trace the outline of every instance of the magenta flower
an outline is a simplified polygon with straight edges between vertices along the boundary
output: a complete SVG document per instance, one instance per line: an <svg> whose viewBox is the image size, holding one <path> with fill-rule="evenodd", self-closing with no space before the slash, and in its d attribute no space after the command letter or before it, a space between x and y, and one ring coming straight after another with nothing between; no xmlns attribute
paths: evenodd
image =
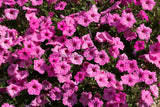
<svg viewBox="0 0 160 107"><path fill-rule="evenodd" d="M79 17L78 15L76 19L78 23L79 24L83 26L86 27L92 22L89 18L84 15L79 15Z"/></svg>
<svg viewBox="0 0 160 107"><path fill-rule="evenodd" d="M150 54L157 55L159 55L160 51L160 43L158 41L157 43L151 44L149 48L150 52Z"/></svg>
<svg viewBox="0 0 160 107"><path fill-rule="evenodd" d="M126 93L120 92L117 94L116 94L115 98L116 102L120 103L124 103L126 100Z"/></svg>
<svg viewBox="0 0 160 107"><path fill-rule="evenodd" d="M48 3L52 4L57 2L59 0L47 0Z"/></svg>
<svg viewBox="0 0 160 107"><path fill-rule="evenodd" d="M154 102L152 98L151 93L147 90L148 91L142 90L141 93L141 98L143 102L145 102L148 106L152 106L150 105Z"/></svg>
<svg viewBox="0 0 160 107"><path fill-rule="evenodd" d="M7 5L12 6L16 4L15 0L3 0L4 4Z"/></svg>
<svg viewBox="0 0 160 107"><path fill-rule="evenodd" d="M70 80L71 81L66 81L62 87L62 89L66 92L71 90L76 92L77 90L78 92L78 87L74 81Z"/></svg>
<svg viewBox="0 0 160 107"><path fill-rule="evenodd" d="M4 10L5 16L8 20L16 20L18 16L19 12L19 10L14 8L8 8Z"/></svg>
<svg viewBox="0 0 160 107"><path fill-rule="evenodd" d="M124 45L122 41L121 41L119 37L114 37L116 38L112 37L112 40L109 42L113 45L115 46L113 47L116 47L121 50L125 49L124 48Z"/></svg>
<svg viewBox="0 0 160 107"><path fill-rule="evenodd" d="M77 72L77 73L74 77L74 78L76 81L77 82L83 81L85 77L85 73L83 72Z"/></svg>
<svg viewBox="0 0 160 107"><path fill-rule="evenodd" d="M130 29L126 31L123 36L124 36L124 38L128 41L130 41L137 38L137 36L136 32L132 32Z"/></svg>
<svg viewBox="0 0 160 107"><path fill-rule="evenodd" d="M49 12L49 16L52 17L53 17L54 13L55 12Z"/></svg>
<svg viewBox="0 0 160 107"><path fill-rule="evenodd" d="M115 46L113 46L109 48L109 51L110 55L114 57L115 58L117 58L120 53L118 48Z"/></svg>
<svg viewBox="0 0 160 107"><path fill-rule="evenodd" d="M126 64L128 73L131 73L138 70L137 61L135 60L127 60Z"/></svg>
<svg viewBox="0 0 160 107"><path fill-rule="evenodd" d="M71 107L76 104L78 100L77 101L77 96L74 92L70 90L71 91L67 91L67 92L63 94L63 99L62 100L63 104L69 106L67 107Z"/></svg>
<svg viewBox="0 0 160 107"><path fill-rule="evenodd" d="M98 98L95 97L92 101L91 99L90 102L88 104L89 107L102 107L103 103L103 101Z"/></svg>
<svg viewBox="0 0 160 107"><path fill-rule="evenodd" d="M40 74L44 74L44 73L46 69L46 65L44 60L42 59L38 59L40 60L34 60L34 70L38 71Z"/></svg>
<svg viewBox="0 0 160 107"><path fill-rule="evenodd" d="M151 85L150 88L150 90L155 97L158 98L159 92L157 85Z"/></svg>
<svg viewBox="0 0 160 107"><path fill-rule="evenodd" d="M97 32L96 35L95 40L97 40L99 42L106 42L104 41L110 42L112 39L111 35L107 32L105 31L103 32Z"/></svg>
<svg viewBox="0 0 160 107"><path fill-rule="evenodd" d="M72 63L77 65L81 65L83 60L83 56L80 55L76 52L75 52L70 55L72 56L69 56L69 58Z"/></svg>
<svg viewBox="0 0 160 107"><path fill-rule="evenodd" d="M21 80L26 79L29 75L28 71L24 70L21 70L17 72L15 76L15 77L17 80Z"/></svg>
<svg viewBox="0 0 160 107"><path fill-rule="evenodd" d="M26 60L30 58L30 54L31 54L29 49L27 48L21 48L23 49L18 51L19 59L23 59Z"/></svg>
<svg viewBox="0 0 160 107"><path fill-rule="evenodd" d="M87 60L91 60L96 56L98 52L97 48L87 48L89 49L85 49L83 56L86 57Z"/></svg>
<svg viewBox="0 0 160 107"><path fill-rule="evenodd" d="M122 83L132 87L133 86L138 82L138 78L131 74L129 74L121 76L122 82Z"/></svg>
<svg viewBox="0 0 160 107"><path fill-rule="evenodd" d="M157 80L156 72L151 72L147 70L145 70L146 72L147 78L145 78L145 83L149 85L154 83L158 81Z"/></svg>
<svg viewBox="0 0 160 107"><path fill-rule="evenodd" d="M58 30L59 29L63 31L68 27L65 21L63 19L62 21L57 23Z"/></svg>
<svg viewBox="0 0 160 107"><path fill-rule="evenodd" d="M148 21L149 21L148 15L144 12L146 11L141 10L140 11L137 16L138 16L144 20L144 19Z"/></svg>
<svg viewBox="0 0 160 107"><path fill-rule="evenodd" d="M7 92L12 98L18 96L21 90L20 91L20 87L14 84L10 84L6 89Z"/></svg>
<svg viewBox="0 0 160 107"><path fill-rule="evenodd" d="M107 18L106 16L107 23L111 26L117 26L118 24L119 23L120 23L121 16L120 18L119 14L115 13L117 14L108 14Z"/></svg>
<svg viewBox="0 0 160 107"><path fill-rule="evenodd" d="M30 96L31 95L39 95L42 89L42 85L38 82L39 81L34 79L28 83L27 84L27 90Z"/></svg>
<svg viewBox="0 0 160 107"><path fill-rule="evenodd" d="M136 21L133 14L131 13L122 13L122 18L120 19L120 23L125 26L129 28L131 28L132 27L135 22L136 24Z"/></svg>
<svg viewBox="0 0 160 107"><path fill-rule="evenodd" d="M99 51L97 55L96 55L94 60L95 62L101 64L99 65L103 65L109 62L109 58L106 52L104 51L106 50L101 50L100 53Z"/></svg>
<svg viewBox="0 0 160 107"><path fill-rule="evenodd" d="M56 10L64 10L67 4L68 3L64 2L60 1L61 2L56 3L55 7L54 5L55 9Z"/></svg>
<svg viewBox="0 0 160 107"><path fill-rule="evenodd" d="M22 6L28 2L28 0L18 0L17 3L18 4L20 5L18 6Z"/></svg>
<svg viewBox="0 0 160 107"><path fill-rule="evenodd" d="M32 19L31 17L29 24L32 29L35 30L38 28L39 28L39 19L38 19L34 17Z"/></svg>
<svg viewBox="0 0 160 107"><path fill-rule="evenodd" d="M146 10L152 10L153 8L156 4L157 3L153 0L140 0L140 2L142 6L143 9Z"/></svg>
<svg viewBox="0 0 160 107"><path fill-rule="evenodd" d="M137 70L134 74L135 76L139 78L138 81L140 82L144 82L147 77L147 72L146 72L142 69L141 68Z"/></svg>
<svg viewBox="0 0 160 107"><path fill-rule="evenodd" d="M9 76L14 76L17 72L19 70L18 65L19 64L10 64L10 65L7 70Z"/></svg>
<svg viewBox="0 0 160 107"><path fill-rule="evenodd" d="M16 107L8 103L4 103L1 107Z"/></svg>
<svg viewBox="0 0 160 107"><path fill-rule="evenodd" d="M143 50L145 47L145 42L143 41L136 41L135 45L134 46L134 47L136 50L137 51Z"/></svg>
<svg viewBox="0 0 160 107"><path fill-rule="evenodd" d="M133 0L134 4L137 5L141 5L141 4L140 0Z"/></svg>
<svg viewBox="0 0 160 107"><path fill-rule="evenodd" d="M90 19L92 21L99 23L97 22L99 22L100 14L98 13L98 9L95 4L94 4L88 12L86 12L86 14L89 20Z"/></svg>
<svg viewBox="0 0 160 107"><path fill-rule="evenodd" d="M125 60L118 60L116 67L116 68L121 72L127 71L126 62Z"/></svg>
<svg viewBox="0 0 160 107"><path fill-rule="evenodd" d="M103 99L109 101L114 101L115 100L116 92L115 88L107 88L106 90L106 87L103 91L104 95L103 93Z"/></svg>
<svg viewBox="0 0 160 107"><path fill-rule="evenodd" d="M90 92L83 92L82 91L81 96L79 100L82 104L83 106L87 106L90 101L92 97L92 93Z"/></svg>
<svg viewBox="0 0 160 107"><path fill-rule="evenodd" d="M137 28L137 32L140 39L145 39L147 42L150 38L150 35L152 31L152 29L148 27L147 27L143 24L142 24Z"/></svg>
<svg viewBox="0 0 160 107"><path fill-rule="evenodd" d="M106 87L108 85L108 81L106 75L102 74L99 74L95 76L95 79L99 87Z"/></svg>
<svg viewBox="0 0 160 107"><path fill-rule="evenodd" d="M49 95L48 95L53 101L57 100L61 100L63 94L62 90L58 87L55 87L49 91Z"/></svg>
<svg viewBox="0 0 160 107"><path fill-rule="evenodd" d="M66 61L62 61L58 64L54 64L56 65L55 68L55 73L59 75L66 75L69 71L71 68L71 67Z"/></svg>
<svg viewBox="0 0 160 107"><path fill-rule="evenodd" d="M116 83L115 75L110 72L108 72L104 75L106 75L107 82L108 81L106 86L109 87L111 87L115 85Z"/></svg>
<svg viewBox="0 0 160 107"><path fill-rule="evenodd" d="M90 64L87 66L86 73L87 73L89 77L93 77L98 76L96 75L100 72L100 68L99 65L95 64Z"/></svg>
<svg viewBox="0 0 160 107"><path fill-rule="evenodd" d="M42 5L43 1L44 0L31 0L33 6Z"/></svg>
<svg viewBox="0 0 160 107"><path fill-rule="evenodd" d="M43 90L50 90L52 88L52 84L46 80L43 80L42 85Z"/></svg>

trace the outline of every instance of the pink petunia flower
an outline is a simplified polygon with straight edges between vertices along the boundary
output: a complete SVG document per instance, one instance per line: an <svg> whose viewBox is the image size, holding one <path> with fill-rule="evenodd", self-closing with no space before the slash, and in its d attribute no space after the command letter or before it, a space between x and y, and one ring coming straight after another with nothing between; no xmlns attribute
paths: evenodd
<svg viewBox="0 0 160 107"><path fill-rule="evenodd" d="M53 101L57 100L61 100L63 94L62 90L58 87L55 87L49 91L49 95L48 95Z"/></svg>
<svg viewBox="0 0 160 107"><path fill-rule="evenodd" d="M97 40L99 42L106 42L104 41L110 42L112 39L111 35L107 32L105 31L103 32L97 32L96 35L95 40Z"/></svg>
<svg viewBox="0 0 160 107"><path fill-rule="evenodd" d="M145 83L149 85L154 83L158 81L157 80L156 72L150 72L149 70L145 70L147 77L145 79Z"/></svg>
<svg viewBox="0 0 160 107"><path fill-rule="evenodd" d="M50 90L52 88L52 84L46 80L43 80L42 82L42 86L43 90Z"/></svg>
<svg viewBox="0 0 160 107"><path fill-rule="evenodd" d="M95 79L99 87L105 87L109 84L107 79L106 75L103 74L99 74L95 76Z"/></svg>
<svg viewBox="0 0 160 107"><path fill-rule="evenodd" d="M116 63L116 68L121 72L127 71L126 62L125 60L118 60L117 65Z"/></svg>
<svg viewBox="0 0 160 107"><path fill-rule="evenodd" d="M137 61L135 60L127 60L126 64L128 73L131 73L137 70L138 70L138 68Z"/></svg>
<svg viewBox="0 0 160 107"><path fill-rule="evenodd" d="M62 100L63 104L69 106L67 107L71 107L76 104L78 100L77 99L77 95L73 92L75 91L70 91L72 90L68 91L67 92L63 94L63 99Z"/></svg>
<svg viewBox="0 0 160 107"><path fill-rule="evenodd" d="M143 50L145 47L145 42L143 41L136 41L134 47L136 50L137 51Z"/></svg>
<svg viewBox="0 0 160 107"><path fill-rule="evenodd" d="M75 81L78 82L83 81L85 77L85 73L83 72L77 72L77 73L74 77Z"/></svg>
<svg viewBox="0 0 160 107"><path fill-rule="evenodd" d="M42 5L43 1L44 0L31 0L33 6Z"/></svg>
<svg viewBox="0 0 160 107"><path fill-rule="evenodd" d="M47 0L48 3L52 4L57 2L59 0Z"/></svg>
<svg viewBox="0 0 160 107"><path fill-rule="evenodd" d="M111 26L117 26L118 24L119 23L120 23L121 16L120 18L119 14L108 14L108 16L106 18L106 22Z"/></svg>
<svg viewBox="0 0 160 107"><path fill-rule="evenodd" d="M109 58L106 52L104 51L106 50L102 50L99 52L98 53L95 58L94 60L95 62L101 64L99 65L103 65L109 62Z"/></svg>
<svg viewBox="0 0 160 107"><path fill-rule="evenodd" d="M137 28L137 32L140 39L145 39L147 42L150 38L150 35L152 31L152 29L148 27L147 27L143 24L142 24Z"/></svg>
<svg viewBox="0 0 160 107"><path fill-rule="evenodd" d="M129 86L133 86L138 82L138 78L136 77L132 74L129 74L121 76L122 82L124 84L128 85Z"/></svg>
<svg viewBox="0 0 160 107"><path fill-rule="evenodd" d="M88 104L89 107L102 107L103 103L103 101L98 98L95 97L92 101L91 99L90 102Z"/></svg>
<svg viewBox="0 0 160 107"><path fill-rule="evenodd" d="M136 21L133 14L131 13L122 13L122 16L120 20L120 23L125 26L129 28L131 28L132 27L135 22L136 24Z"/></svg>
<svg viewBox="0 0 160 107"><path fill-rule="evenodd" d="M87 66L86 73L87 73L89 77L94 77L100 72L100 68L99 65L95 64L90 64Z"/></svg>
<svg viewBox="0 0 160 107"><path fill-rule="evenodd" d="M132 32L130 29L126 31L123 36L124 36L124 38L128 41L130 41L137 38L137 36L136 32Z"/></svg>
<svg viewBox="0 0 160 107"><path fill-rule="evenodd" d="M83 60L83 56L79 55L77 52L75 52L70 55L72 56L69 56L69 58L71 62L72 63L77 65L81 65Z"/></svg>
<svg viewBox="0 0 160 107"><path fill-rule="evenodd" d="M7 5L12 6L16 4L15 0L3 0L4 4Z"/></svg>
<svg viewBox="0 0 160 107"><path fill-rule="evenodd" d="M8 8L4 10L5 16L8 20L16 20L18 16L19 12L19 10L14 8Z"/></svg>
<svg viewBox="0 0 160 107"><path fill-rule="evenodd" d="M147 90L148 91L142 90L141 93L141 98L143 102L145 102L148 106L152 106L150 105L154 102L152 98L151 93Z"/></svg>
<svg viewBox="0 0 160 107"><path fill-rule="evenodd" d="M157 85L151 85L150 88L150 90L155 97L158 98L159 92Z"/></svg>
<svg viewBox="0 0 160 107"><path fill-rule="evenodd" d="M15 75L15 77L17 80L21 80L26 79L29 75L28 71L24 70L19 70Z"/></svg>
<svg viewBox="0 0 160 107"><path fill-rule="evenodd" d="M18 65L19 64L10 64L10 65L7 70L9 76L14 76L17 72L19 70Z"/></svg>
<svg viewBox="0 0 160 107"><path fill-rule="evenodd" d="M34 70L38 71L40 74L44 74L44 73L46 69L46 65L44 60L42 59L38 59L40 60L34 60Z"/></svg>
<svg viewBox="0 0 160 107"><path fill-rule="evenodd" d="M113 46L109 48L109 51L110 55L114 57L115 58L117 58L120 53L118 48L115 46Z"/></svg>
<svg viewBox="0 0 160 107"><path fill-rule="evenodd" d="M97 23L98 23L100 18L100 14L98 13L98 9L95 4L94 4L89 11L85 13L87 15L88 19L89 19Z"/></svg>
<svg viewBox="0 0 160 107"><path fill-rule="evenodd" d="M90 101L92 97L92 93L90 92L83 92L82 91L81 96L79 100L82 104L83 106L87 106Z"/></svg>
<svg viewBox="0 0 160 107"><path fill-rule="evenodd" d="M29 24L32 29L35 30L38 28L39 28L39 21L36 17L32 17L30 20Z"/></svg>
<svg viewBox="0 0 160 107"><path fill-rule="evenodd" d="M4 103L1 107L16 107L8 103Z"/></svg>
<svg viewBox="0 0 160 107"><path fill-rule="evenodd" d="M83 54L84 56L84 58L85 56L87 60L91 60L97 55L98 51L98 49L96 48L89 48L85 50Z"/></svg>
<svg viewBox="0 0 160 107"><path fill-rule="evenodd" d="M34 79L28 83L27 84L27 90L30 96L31 95L39 95L42 89L42 85L38 82L39 81Z"/></svg>
<svg viewBox="0 0 160 107"><path fill-rule="evenodd" d="M124 103L126 100L126 93L120 92L117 94L116 94L115 98L116 102L120 103Z"/></svg>
<svg viewBox="0 0 160 107"><path fill-rule="evenodd" d="M78 87L74 81L70 80L71 81L66 81L62 87L62 89L66 92L71 90L76 92L77 90L78 92Z"/></svg>
<svg viewBox="0 0 160 107"><path fill-rule="evenodd" d="M20 87L14 84L10 84L6 89L7 92L12 98L18 96L21 90L20 91Z"/></svg>
<svg viewBox="0 0 160 107"><path fill-rule="evenodd" d="M17 3L17 5L18 3L20 7L21 5L21 7L29 1L27 0L18 0Z"/></svg>
<svg viewBox="0 0 160 107"><path fill-rule="evenodd" d="M30 54L31 54L29 49L27 48L21 48L23 49L18 51L19 59L23 59L26 60L30 58L31 57Z"/></svg>
<svg viewBox="0 0 160 107"><path fill-rule="evenodd" d="M144 21L144 19L148 21L149 21L148 15L144 12L146 11L141 10L140 11L137 15L139 17L143 19Z"/></svg>
<svg viewBox="0 0 160 107"><path fill-rule="evenodd" d="M77 16L76 21L77 19L78 24L82 25L82 26L86 27L93 21L91 20L87 17L82 15L78 15L80 16Z"/></svg>
<svg viewBox="0 0 160 107"><path fill-rule="evenodd" d="M141 68L139 69L135 72L134 73L135 76L138 77L138 81L140 82L144 82L147 77L147 72L146 72L142 69Z"/></svg>
<svg viewBox="0 0 160 107"><path fill-rule="evenodd" d="M134 4L137 5L141 5L141 4L140 0L133 0Z"/></svg>
<svg viewBox="0 0 160 107"><path fill-rule="evenodd" d="M154 0L140 0L140 2L142 6L143 9L146 10L152 10L156 3Z"/></svg>
<svg viewBox="0 0 160 107"><path fill-rule="evenodd" d="M61 2L56 3L54 7L55 7L55 10L64 10L67 4L68 3L64 2L60 1Z"/></svg>

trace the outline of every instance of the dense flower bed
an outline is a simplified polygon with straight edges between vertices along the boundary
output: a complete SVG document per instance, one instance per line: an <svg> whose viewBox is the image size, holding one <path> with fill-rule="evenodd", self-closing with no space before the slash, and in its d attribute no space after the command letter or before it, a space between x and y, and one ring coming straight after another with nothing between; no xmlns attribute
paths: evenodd
<svg viewBox="0 0 160 107"><path fill-rule="evenodd" d="M0 72L0 104L4 107L13 107L22 106L29 107L48 106L53 107L72 106L107 107L150 107L159 96L160 77L159 73L160 69L160 31L159 33L160 26L159 22L160 18L160 1L148 0L63 0L0 0L0 12L1 16L0 21Z"/></svg>

